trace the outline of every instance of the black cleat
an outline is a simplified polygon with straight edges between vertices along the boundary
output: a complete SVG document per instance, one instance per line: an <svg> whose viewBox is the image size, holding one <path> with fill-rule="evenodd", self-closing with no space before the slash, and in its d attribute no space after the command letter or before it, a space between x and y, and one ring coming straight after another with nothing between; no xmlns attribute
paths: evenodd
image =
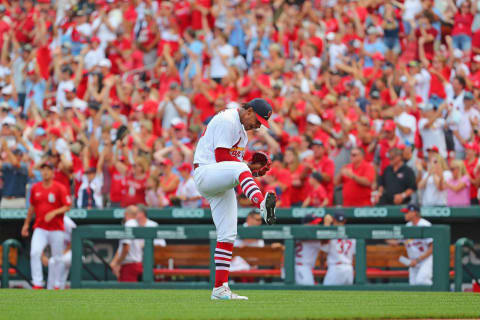
<svg viewBox="0 0 480 320"><path fill-rule="evenodd" d="M275 209L276 203L276 197L274 193L268 192L267 192L265 197L264 199L260 205L260 211L261 215L265 221L268 225L273 225L276 221Z"/></svg>

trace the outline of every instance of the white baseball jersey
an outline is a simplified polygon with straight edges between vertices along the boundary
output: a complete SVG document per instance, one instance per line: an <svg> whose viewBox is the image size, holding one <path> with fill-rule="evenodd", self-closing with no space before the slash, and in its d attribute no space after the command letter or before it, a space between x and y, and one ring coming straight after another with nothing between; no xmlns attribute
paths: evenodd
<svg viewBox="0 0 480 320"><path fill-rule="evenodd" d="M143 253L142 244L140 239L121 239L119 243L119 247L118 251L119 255L122 253L124 243L129 245L129 250L125 258L122 262L122 264L133 263L138 262L142 262L143 258ZM139 225L135 219L130 219L125 223L125 227L138 227Z"/></svg>
<svg viewBox="0 0 480 320"><path fill-rule="evenodd" d="M200 195L194 182L193 177L189 177L189 179L185 181L180 182L180 183L177 189L176 194L178 196L183 196L191 198L194 197L199 197ZM181 204L182 208L195 208L199 207L199 200L187 200L183 201L182 199Z"/></svg>
<svg viewBox="0 0 480 320"><path fill-rule="evenodd" d="M427 238L425 239L409 239L403 241L406 247L409 259L416 259L423 255L428 249L429 245L433 242L433 238ZM414 226L410 221L406 224L407 226L430 227L431 223L425 219L421 218L418 223Z"/></svg>
<svg viewBox="0 0 480 320"><path fill-rule="evenodd" d="M165 247L166 245L166 241L163 239L154 239L154 246L160 246ZM146 224L145 222L145 227L157 227L158 225L158 223L152 220L148 219L147 220ZM144 241L143 239L139 239L142 243L142 247L143 247Z"/></svg>
<svg viewBox="0 0 480 320"><path fill-rule="evenodd" d="M308 267L310 270L314 268L317 259L318 253L322 246L320 241L297 241L295 251L296 255L295 256L295 261L296 265Z"/></svg>
<svg viewBox="0 0 480 320"><path fill-rule="evenodd" d="M328 242L328 244L322 245L321 250L327 253L327 264L329 268L334 266L343 264L352 265L353 263L353 257L355 253L356 245L356 239L333 239Z"/></svg>
<svg viewBox="0 0 480 320"><path fill-rule="evenodd" d="M262 239L249 239L254 241L245 241L241 239L236 239L234 243L234 247L264 247L265 245L264 240ZM245 222L243 225L243 227L249 227L247 223Z"/></svg>
<svg viewBox="0 0 480 320"><path fill-rule="evenodd" d="M247 134L242 124L241 125L239 114L237 109L228 109L219 113L212 118L197 145L194 157L194 163L202 165L216 163L215 153L215 149L220 148L225 148L230 149L230 154L242 161L245 153L245 148L247 144L248 140Z"/></svg>
<svg viewBox="0 0 480 320"><path fill-rule="evenodd" d="M66 215L64 215L64 231L65 239L64 237L65 247L66 247L71 244L72 233L73 229L77 226L73 220Z"/></svg>

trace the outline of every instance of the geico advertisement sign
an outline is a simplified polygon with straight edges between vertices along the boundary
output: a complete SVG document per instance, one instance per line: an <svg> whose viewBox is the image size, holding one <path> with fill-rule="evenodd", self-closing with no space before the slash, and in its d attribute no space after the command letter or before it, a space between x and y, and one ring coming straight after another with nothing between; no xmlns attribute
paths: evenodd
<svg viewBox="0 0 480 320"><path fill-rule="evenodd" d="M380 207L378 208L372 208L368 207L366 208L355 208L354 211L354 217L360 218L369 217L387 217L388 215L388 210L389 209Z"/></svg>
<svg viewBox="0 0 480 320"><path fill-rule="evenodd" d="M423 207L425 208L421 208L421 216L426 217L449 217L451 216L451 212L450 208L446 207Z"/></svg>
<svg viewBox="0 0 480 320"><path fill-rule="evenodd" d="M317 217L324 217L325 215L325 209L323 208L294 208L292 211L292 216L295 218L302 218L309 214L312 214L316 216Z"/></svg>
<svg viewBox="0 0 480 320"><path fill-rule="evenodd" d="M27 213L27 209L4 209L0 210L0 218L3 219L22 219L26 218ZM89 216L87 210L83 209L73 209L69 211L68 210L67 214L70 218L75 219L85 219Z"/></svg>
<svg viewBox="0 0 480 320"><path fill-rule="evenodd" d="M0 218L3 219L22 219L26 218L27 213L27 209L1 209L0 212Z"/></svg>
<svg viewBox="0 0 480 320"><path fill-rule="evenodd" d="M83 209L73 209L69 211L68 210L67 214L70 218L75 219L86 219L88 215L87 210Z"/></svg>
<svg viewBox="0 0 480 320"><path fill-rule="evenodd" d="M175 218L202 218L206 215L205 214L203 209L173 209L172 212L172 217Z"/></svg>

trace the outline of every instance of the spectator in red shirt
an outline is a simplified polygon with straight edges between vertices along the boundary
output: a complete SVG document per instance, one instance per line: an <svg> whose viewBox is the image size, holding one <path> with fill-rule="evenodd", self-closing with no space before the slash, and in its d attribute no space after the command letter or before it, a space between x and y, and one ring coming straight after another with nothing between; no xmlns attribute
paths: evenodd
<svg viewBox="0 0 480 320"><path fill-rule="evenodd" d="M469 143L464 146L465 148L465 158L464 163L468 174L470 178L470 197L472 205L478 204L478 200L477 196L478 188L480 184L480 177L478 169L479 160L478 159L478 145L471 143Z"/></svg>
<svg viewBox="0 0 480 320"><path fill-rule="evenodd" d="M146 181L148 177L148 162L145 158L137 157L133 165L129 168L128 168L117 165L117 168L122 168L121 171L126 174L125 181L125 187L123 193L123 197L121 201L121 206L126 207L130 205L145 204L145 199Z"/></svg>
<svg viewBox="0 0 480 320"><path fill-rule="evenodd" d="M313 172L309 179L309 183L310 187L307 196L302 205L302 207L323 207L327 205L329 201L327 195L326 191L322 185L322 176L317 172Z"/></svg>
<svg viewBox="0 0 480 320"><path fill-rule="evenodd" d="M419 28L416 32L420 47L423 46L425 57L430 61L432 61L434 54L434 42L436 38L438 33L436 29L431 25L430 21L427 17L422 15L418 20L419 24Z"/></svg>
<svg viewBox="0 0 480 320"><path fill-rule="evenodd" d="M291 175L291 187L286 190L285 192L289 193L290 196L291 206L301 206L306 197L306 195L309 189L308 179L311 169L307 166L301 163L297 150L290 147L286 149L284 159L284 165Z"/></svg>
<svg viewBox="0 0 480 320"><path fill-rule="evenodd" d="M277 156L273 159L271 168L264 177L263 180L267 185L267 188L273 189L277 196L277 206L283 208L289 208L291 205L292 176L292 175L289 169L284 167L282 163L282 156Z"/></svg>
<svg viewBox="0 0 480 320"><path fill-rule="evenodd" d="M469 1L464 1L461 3L460 10L454 15L454 26L451 35L452 35L453 47L465 51L470 51L472 39L471 38L472 33L471 28L473 21L474 17L471 12L471 7Z"/></svg>
<svg viewBox="0 0 480 320"><path fill-rule="evenodd" d="M372 188L375 178L375 170L373 166L370 162L365 161L364 152L362 148L353 148L351 151L351 163L342 168L339 175L335 177L335 184L337 185L343 183L343 206L349 206L354 207L367 206L371 206L371 196Z"/></svg>
<svg viewBox="0 0 480 320"><path fill-rule="evenodd" d="M377 149L378 161L380 168L380 173L382 174L386 167L390 164L390 160L388 154L389 150L390 150L394 147L399 144L399 140L395 133L396 127L395 122L391 120L387 120L384 124L383 128L384 132L384 138L380 140Z"/></svg>
<svg viewBox="0 0 480 320"><path fill-rule="evenodd" d="M162 173L160 179L160 186L165 195L169 200L175 197L177 189L180 183L179 177L172 171L173 165L172 160L166 158L160 162Z"/></svg>
<svg viewBox="0 0 480 320"><path fill-rule="evenodd" d="M315 171L319 173L322 179L321 185L326 189L329 202L328 203L329 205L333 203L333 195L334 187L333 183L335 166L333 161L328 157L327 148L322 141L318 140L314 140L312 143L313 156L307 160L307 165Z"/></svg>

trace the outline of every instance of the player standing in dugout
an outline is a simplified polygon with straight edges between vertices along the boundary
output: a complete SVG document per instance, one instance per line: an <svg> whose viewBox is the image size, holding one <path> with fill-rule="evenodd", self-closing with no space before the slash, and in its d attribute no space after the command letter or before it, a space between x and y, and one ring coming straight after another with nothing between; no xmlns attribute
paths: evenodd
<svg viewBox="0 0 480 320"><path fill-rule="evenodd" d="M258 129L262 124L269 128L268 121L272 113L272 107L263 99L253 99L237 109L227 109L214 116L199 140L194 157L194 172L193 177L199 193L207 199L210 205L213 219L217 232L217 242L214 258L216 267L215 282L211 297L212 300L248 300L246 296L240 296L232 292L228 286L228 277L232 256L233 246L237 233L237 203L235 189L239 184L243 192L260 211L262 218L270 225L274 223L276 219L275 214L276 198L275 194L268 192L264 196L259 187L253 178L255 176L263 176L270 168L271 163L265 153L255 153L252 157L252 161L248 163L243 162L248 138L246 131Z"/></svg>

